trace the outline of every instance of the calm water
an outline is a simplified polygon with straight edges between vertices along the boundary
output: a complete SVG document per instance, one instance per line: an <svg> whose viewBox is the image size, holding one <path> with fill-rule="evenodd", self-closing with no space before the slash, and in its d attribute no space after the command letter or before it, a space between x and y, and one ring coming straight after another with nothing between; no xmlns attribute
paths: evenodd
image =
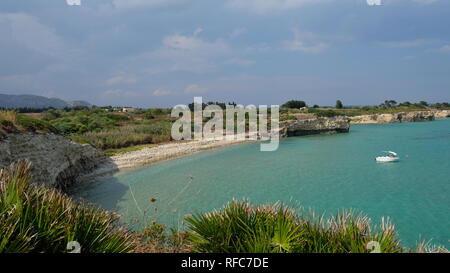
<svg viewBox="0 0 450 273"><path fill-rule="evenodd" d="M368 214L377 225L382 216L390 216L395 224L403 243L408 246L414 246L418 240L433 238L433 242L450 248L450 119L432 122L379 125L368 125L352 126L350 134L310 136L284 139L277 152L259 152L259 143L250 143L203 152L118 174L84 186L77 194L105 208L118 211L123 217L123 221L139 228L152 218L172 226L178 226L185 214L219 208L233 198L248 198L253 202L273 202L281 200L290 204L311 208L320 213L335 213L342 208L351 208ZM400 153L401 161L397 163L379 164L373 160L383 150L392 150ZM157 202L151 203L148 198L156 198Z"/></svg>

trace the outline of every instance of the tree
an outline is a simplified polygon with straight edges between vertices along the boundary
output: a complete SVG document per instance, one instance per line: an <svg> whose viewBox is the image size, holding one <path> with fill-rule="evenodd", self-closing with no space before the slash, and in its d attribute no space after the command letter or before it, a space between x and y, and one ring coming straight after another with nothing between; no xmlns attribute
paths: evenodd
<svg viewBox="0 0 450 273"><path fill-rule="evenodd" d="M338 109L342 109L343 108L343 104L341 100L337 100L336 103L336 108Z"/></svg>
<svg viewBox="0 0 450 273"><path fill-rule="evenodd" d="M420 101L419 104L423 106L428 106L428 103L425 101Z"/></svg>
<svg viewBox="0 0 450 273"><path fill-rule="evenodd" d="M400 103L399 106L404 107L409 107L413 104L411 102L407 101L406 102Z"/></svg>
<svg viewBox="0 0 450 273"><path fill-rule="evenodd" d="M295 109L299 109L305 107L306 107L306 103L304 101L294 100L290 100L281 106L281 107L286 108Z"/></svg>
<svg viewBox="0 0 450 273"><path fill-rule="evenodd" d="M382 107L389 108L395 107L397 104L398 103L394 100L384 100L386 101L382 104L381 105Z"/></svg>

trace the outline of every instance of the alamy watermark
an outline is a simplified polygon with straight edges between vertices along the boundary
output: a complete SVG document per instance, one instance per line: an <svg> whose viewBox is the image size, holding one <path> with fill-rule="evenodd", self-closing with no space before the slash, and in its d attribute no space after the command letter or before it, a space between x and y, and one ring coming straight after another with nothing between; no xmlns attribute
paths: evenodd
<svg viewBox="0 0 450 273"><path fill-rule="evenodd" d="M226 105L226 110L217 105L204 105L201 97L194 97L193 110L185 105L178 105L172 108L171 116L179 119L173 124L171 132L172 139L177 140L236 140L234 141L256 140L269 141L261 143L260 151L276 151L279 146L279 105L273 105L269 108L265 105L256 106L252 105L245 106L241 105ZM208 120L204 125L204 119Z"/></svg>
<svg viewBox="0 0 450 273"><path fill-rule="evenodd" d="M67 5L72 6L80 6L81 4L81 0L66 0Z"/></svg>
<svg viewBox="0 0 450 273"><path fill-rule="evenodd" d="M371 6L380 6L382 4L381 1L382 0L366 0L368 5Z"/></svg>
<svg viewBox="0 0 450 273"><path fill-rule="evenodd" d="M67 243L66 249L67 253L81 253L81 246L79 242L75 241L71 241Z"/></svg>

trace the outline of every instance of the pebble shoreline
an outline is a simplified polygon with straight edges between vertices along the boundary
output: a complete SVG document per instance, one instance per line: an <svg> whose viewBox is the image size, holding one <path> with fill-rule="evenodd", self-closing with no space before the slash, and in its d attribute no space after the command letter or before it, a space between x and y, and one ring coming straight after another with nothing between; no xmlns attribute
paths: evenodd
<svg viewBox="0 0 450 273"><path fill-rule="evenodd" d="M110 157L111 161L104 164L93 172L80 178L81 181L90 180L102 176L109 175L119 171L140 167L161 161L175 158L191 154L197 152L237 144L249 142L251 140L231 140L227 139L221 140L208 139L208 140L193 141L162 144L156 147L144 148L141 150L128 152Z"/></svg>

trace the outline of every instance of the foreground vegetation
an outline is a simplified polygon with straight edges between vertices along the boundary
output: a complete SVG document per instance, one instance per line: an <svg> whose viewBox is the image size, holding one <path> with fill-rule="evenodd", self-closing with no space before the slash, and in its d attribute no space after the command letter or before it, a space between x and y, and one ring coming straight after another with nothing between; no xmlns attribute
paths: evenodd
<svg viewBox="0 0 450 273"><path fill-rule="evenodd" d="M120 253L129 252L166 253L185 252L222 253L363 253L372 252L367 243L374 241L379 242L381 252L386 253L411 252L449 252L442 247L433 247L423 242L414 250L404 248L400 245L393 225L384 220L379 228L371 225L370 219L362 215L344 211L333 217L326 219L309 214L300 214L295 210L279 203L272 205L253 206L247 201L233 201L221 210L210 213L187 216L188 231L171 229L167 231L166 227L153 221L143 231L136 233L118 225L119 215L76 201L54 189L37 186L31 182L29 176L31 165L25 160L0 171L0 253L17 253L40 252L60 253L67 252L67 244L72 241L76 241L80 244L82 253Z"/></svg>
<svg viewBox="0 0 450 273"><path fill-rule="evenodd" d="M369 218L349 212L344 211L336 216L328 219L317 217L312 214L300 215L292 208L281 205L283 204L253 206L248 202L239 202L233 201L222 210L207 214L198 214L187 219L193 232L191 236L195 246L194 250L199 252L226 253L365 253L373 250L367 247L369 242L375 241L380 243L380 251L384 253L395 253L402 252L403 248L399 245L394 228L388 221L384 221L379 230L371 226Z"/></svg>
<svg viewBox="0 0 450 273"><path fill-rule="evenodd" d="M80 243L83 252L92 253L115 253L128 252L132 250L131 237L124 229L119 229L116 225L118 216L113 213L75 202L70 198L57 190L37 186L30 182L29 176L31 165L26 161L22 161L15 165L0 171L0 253L45 252L60 253L66 251L67 244L72 241L76 241Z"/></svg>

